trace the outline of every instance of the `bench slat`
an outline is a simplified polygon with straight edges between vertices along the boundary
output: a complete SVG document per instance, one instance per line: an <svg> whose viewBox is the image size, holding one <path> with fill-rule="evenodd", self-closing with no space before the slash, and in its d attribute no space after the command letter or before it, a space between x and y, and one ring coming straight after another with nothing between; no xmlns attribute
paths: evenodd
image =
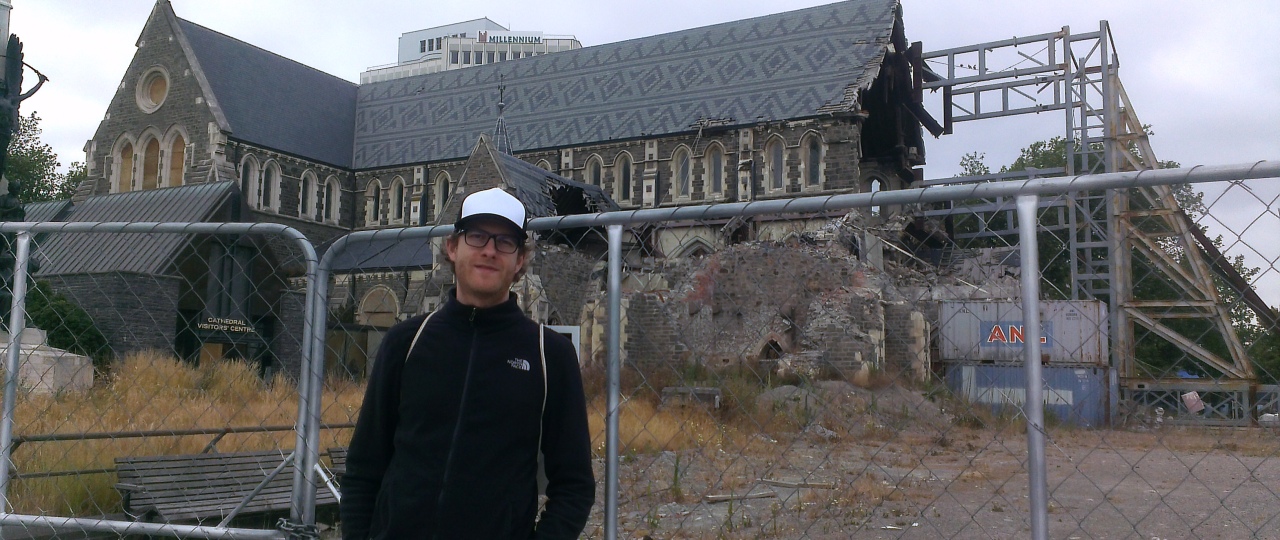
<svg viewBox="0 0 1280 540"><path fill-rule="evenodd" d="M189 483L195 481L207 481L214 483L226 480L264 478L270 474L271 470L252 469L239 471L231 470L201 472L186 474L175 472L158 472L154 474L138 476L121 476L122 483L131 483L145 486L150 485L160 485L170 483ZM283 470L278 474L292 474L292 466L287 470Z"/></svg>
<svg viewBox="0 0 1280 540"><path fill-rule="evenodd" d="M291 485L272 490L266 490L253 500L247 507L276 505L282 502L287 508L292 492ZM207 511L217 514L220 508L223 514L228 513L238 504L240 499L238 499L228 506L227 501L202 501L184 505L183 508L192 510ZM317 500L333 500L332 494L322 497L318 496Z"/></svg>
<svg viewBox="0 0 1280 540"><path fill-rule="evenodd" d="M328 449L328 453L330 457L331 468L335 475L343 475L346 471L347 447L337 447Z"/></svg>
<svg viewBox="0 0 1280 540"><path fill-rule="evenodd" d="M238 494L242 497L252 491L256 484L251 486L245 486L241 489L207 490L169 490L161 492L154 492L148 497L139 498L135 496L135 500L147 500L157 504L175 503L184 504L194 503L207 500L219 501L228 498L230 494ZM264 488L263 492L268 492L273 489L281 489L292 490L292 481L286 482L277 482L273 481Z"/></svg>
<svg viewBox="0 0 1280 540"><path fill-rule="evenodd" d="M164 521L199 521L215 517L221 518L227 515L285 459L286 454L278 451L132 457L117 458L118 489L129 494L129 506L134 509L152 509ZM284 467L240 512L244 514L288 509L291 503L294 466ZM336 500L327 488L317 487L317 504L334 504Z"/></svg>
<svg viewBox="0 0 1280 540"><path fill-rule="evenodd" d="M252 451L250 452L210 453L202 454L165 455L153 456L128 456L115 458L117 463L135 464L160 463L178 461L193 461L222 459L227 461L246 460L258 458L283 458L288 454L280 451Z"/></svg>

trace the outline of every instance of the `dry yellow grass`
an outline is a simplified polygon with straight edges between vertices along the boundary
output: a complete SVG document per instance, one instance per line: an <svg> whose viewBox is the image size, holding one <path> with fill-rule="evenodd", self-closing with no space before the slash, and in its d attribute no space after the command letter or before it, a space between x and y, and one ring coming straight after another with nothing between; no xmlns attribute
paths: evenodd
<svg viewBox="0 0 1280 540"><path fill-rule="evenodd" d="M619 427L620 454L645 453L723 446L740 447L743 439L740 429L724 423L701 406L676 404L660 407L645 399L629 399L620 404ZM597 398L588 405L588 419L593 449L602 456L605 450L607 405L604 398Z"/></svg>
<svg viewBox="0 0 1280 540"><path fill-rule="evenodd" d="M164 354L144 353L130 356L114 370L112 377L86 392L51 395L20 394L15 407L15 433L22 435L94 433L294 425L297 414L297 389L283 376L264 382L253 367L240 361L208 362L197 368ZM212 434L25 443L14 452L13 461L18 473L29 473L113 468L116 457L198 453L213 439ZM10 499L18 513L86 516L120 511L119 496L113 489L114 473L98 473L46 478L22 478L11 482ZM328 381L322 398L325 408L321 418L326 424L351 422L363 395L363 386L349 381ZM292 449L297 439L293 431L225 435L216 447L221 452ZM346 445L351 429L321 431L321 448Z"/></svg>
<svg viewBox="0 0 1280 540"><path fill-rule="evenodd" d="M15 412L15 433L20 435L96 433L260 426L290 426L297 416L297 388L283 376L263 382L253 366L238 361L208 362L197 368L161 353L143 353L130 356L117 366L109 380L99 382L91 391L50 396L29 394L19 396ZM620 433L623 454L722 448L738 453L761 445L760 452L771 452L767 444L749 435L760 431L760 420L743 415L725 419L697 404L671 404L659 407L655 399L639 398L625 401L621 406ZM25 443L13 455L19 473L103 469L113 468L116 457L198 453L213 439L212 434ZM21 478L11 483L10 496L18 513L83 516L119 512L119 496L112 487L116 479L111 472L47 478ZM355 421L365 386L341 377L327 379L323 395L322 422L335 424ZM228 434L218 441L218 452L293 449L297 438L292 430L268 433ZM597 395L588 408L593 447L602 455L604 451L606 401ZM321 431L321 449L348 445L351 428ZM747 481L748 471L738 471L710 481L736 487ZM789 422L775 418L766 424L793 429Z"/></svg>

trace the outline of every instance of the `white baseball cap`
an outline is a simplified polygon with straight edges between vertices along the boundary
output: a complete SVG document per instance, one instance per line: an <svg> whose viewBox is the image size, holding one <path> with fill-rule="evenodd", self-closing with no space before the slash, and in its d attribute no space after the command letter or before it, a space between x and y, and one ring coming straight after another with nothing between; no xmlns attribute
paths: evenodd
<svg viewBox="0 0 1280 540"><path fill-rule="evenodd" d="M455 224L455 228L460 229L465 228L466 224L482 217L493 217L505 221L517 230L524 231L526 213L524 205L516 198L500 188L492 188L473 193L464 199L460 217Z"/></svg>

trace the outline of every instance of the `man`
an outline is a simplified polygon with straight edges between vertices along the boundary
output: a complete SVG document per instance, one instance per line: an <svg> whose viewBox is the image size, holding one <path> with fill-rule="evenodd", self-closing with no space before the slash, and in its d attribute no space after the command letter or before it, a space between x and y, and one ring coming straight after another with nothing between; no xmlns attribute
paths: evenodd
<svg viewBox="0 0 1280 540"><path fill-rule="evenodd" d="M350 447L342 486L341 519L344 539L575 539L585 526L595 493L583 388L573 345L565 338L525 317L509 287L523 274L531 249L524 230L525 208L516 198L495 187L466 197L454 233L445 240L444 255L456 275L456 286L440 310L399 323L388 332L379 349ZM544 456L548 501L538 517L537 473L539 449Z"/></svg>

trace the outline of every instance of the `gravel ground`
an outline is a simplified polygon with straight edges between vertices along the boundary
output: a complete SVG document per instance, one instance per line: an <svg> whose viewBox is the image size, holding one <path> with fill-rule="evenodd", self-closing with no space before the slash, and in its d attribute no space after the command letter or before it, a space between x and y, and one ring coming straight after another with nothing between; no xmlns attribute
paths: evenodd
<svg viewBox="0 0 1280 540"><path fill-rule="evenodd" d="M797 433L758 436L741 448L706 448L628 457L620 468L620 538L1027 538L1031 530L1025 425L1017 419L959 416L916 392L893 387L872 391L837 385L814 389L825 409L812 415L816 423ZM1050 538L1087 539L1280 538L1280 458L1280 438L1273 429L1165 427L1098 431L1052 426L1047 433L1048 530ZM595 513L586 536L602 538L602 512ZM750 495L762 497L717 502L708 495Z"/></svg>
<svg viewBox="0 0 1280 540"><path fill-rule="evenodd" d="M1029 538L1031 528L1024 424L1008 419L961 419L919 393L894 387L874 391L838 386L813 390L823 407L804 430L752 434L738 445L708 446L677 451L626 454L620 466L619 538L719 538L931 538L984 539ZM1048 529L1050 538L1089 539L1280 538L1280 465L1280 437L1271 429L1212 429L1169 426L1163 429L1097 430L1051 427L1047 434ZM604 467L598 460L596 473L601 485L584 538L603 538ZM786 390L778 393L805 401L805 393ZM333 529L324 538L340 538Z"/></svg>
<svg viewBox="0 0 1280 540"><path fill-rule="evenodd" d="M1025 446L1015 438L989 438L973 432L958 435L948 448L845 443L795 445L772 457L742 457L736 466L770 471L767 478L797 481L805 479L821 488L785 487L750 480L733 489L689 485L678 498L668 488L646 496L621 497L620 526L622 538L1027 538L1031 532L1027 475L1023 469ZM1049 537L1086 539L1277 538L1280 469L1273 454L1222 450L1172 450L1163 438L1152 438L1152 447L1134 447L1111 439L1129 439L1130 433L1101 431L1085 433L1068 432L1048 450ZM664 455L648 466L623 465L623 485L648 475L646 471L675 462ZM707 503L706 493L754 494L768 498ZM1213 439L1214 433L1169 433L1165 439ZM588 538L603 537L598 514L588 529ZM1276 448L1274 434L1237 433L1228 438L1264 436ZM694 458L687 475L697 478L701 462Z"/></svg>

